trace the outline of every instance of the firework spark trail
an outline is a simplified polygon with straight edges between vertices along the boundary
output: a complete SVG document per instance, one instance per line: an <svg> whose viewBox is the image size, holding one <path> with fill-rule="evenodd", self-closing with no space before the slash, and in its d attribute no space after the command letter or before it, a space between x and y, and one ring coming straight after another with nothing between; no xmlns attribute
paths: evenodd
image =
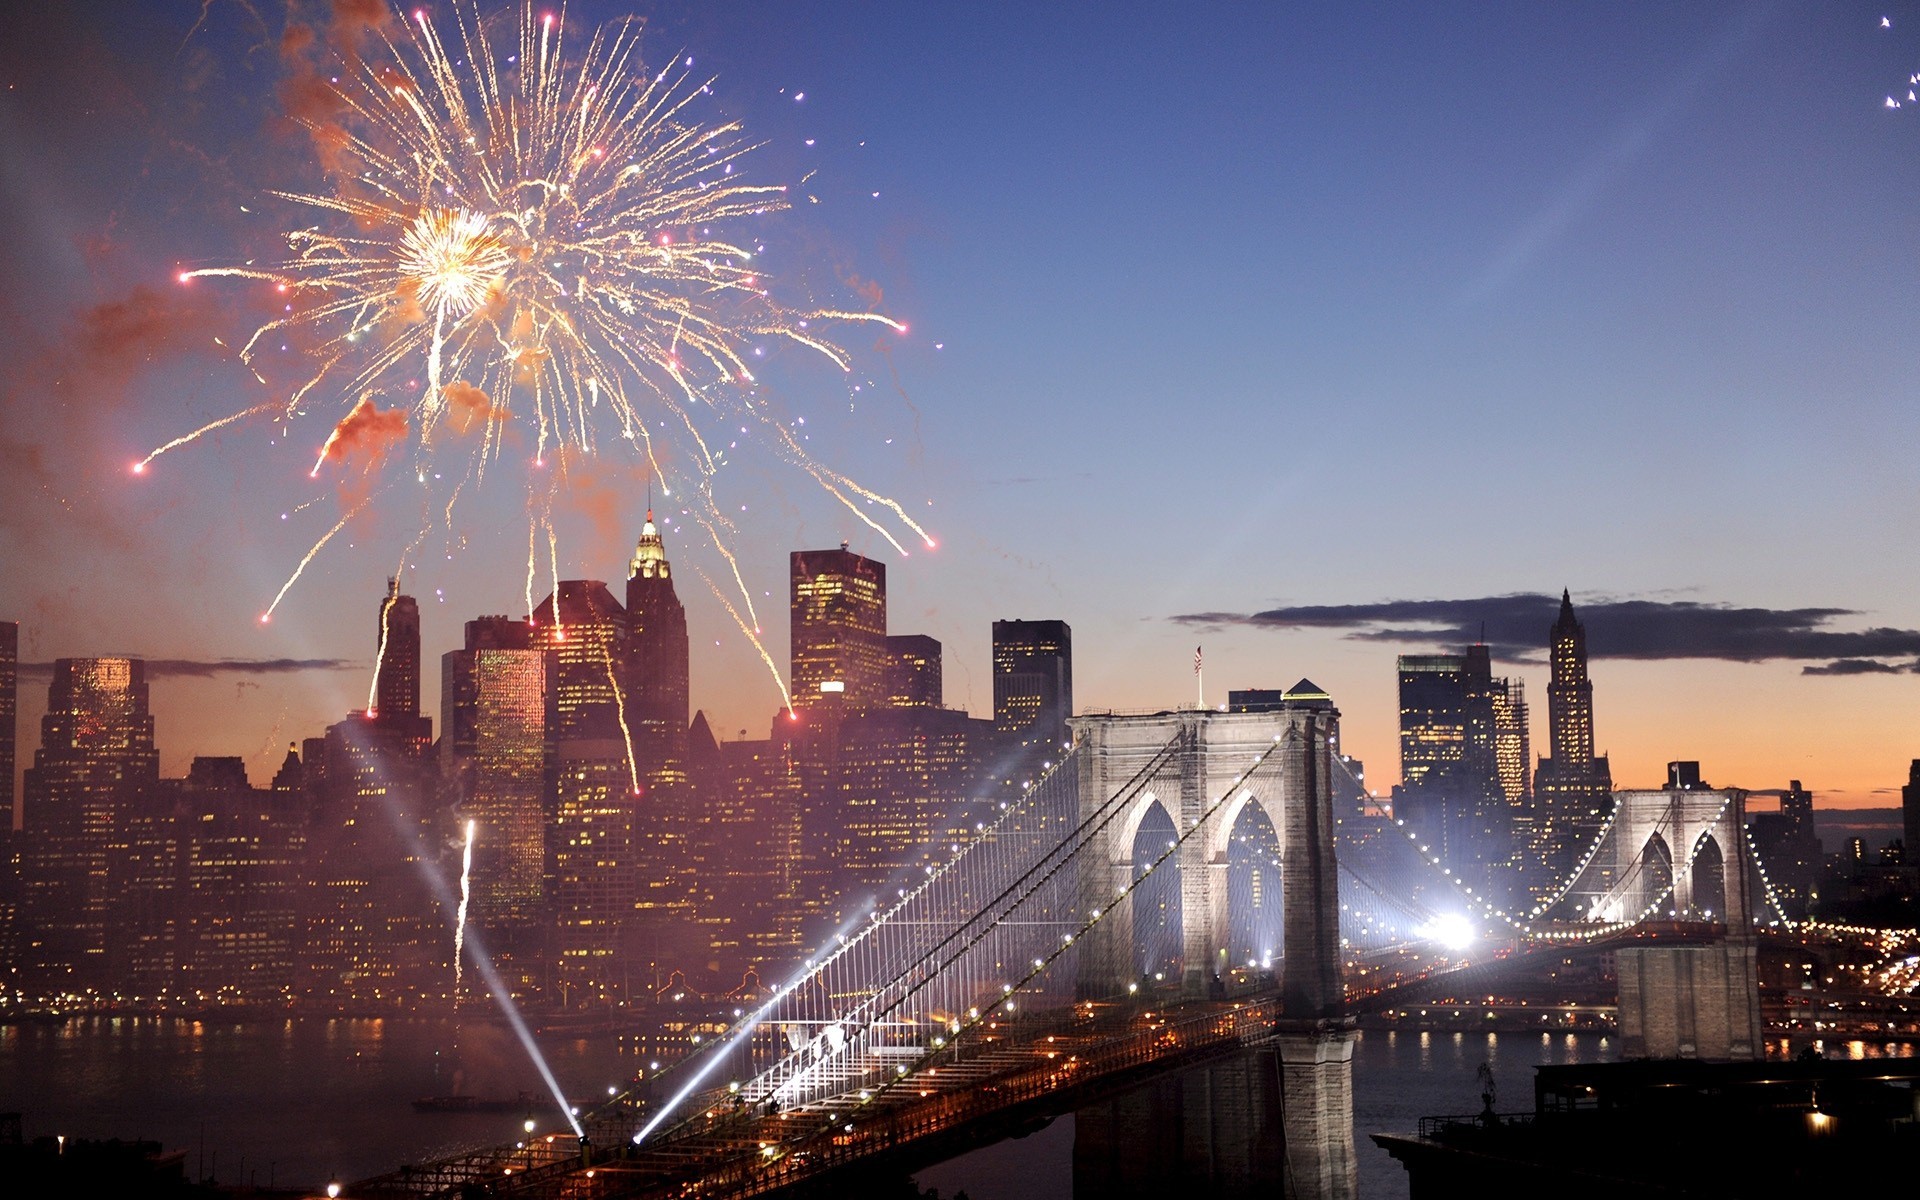
<svg viewBox="0 0 1920 1200"><path fill-rule="evenodd" d="M369 716L377 715L379 681L385 665L389 638L389 614L399 598L396 576L390 583L388 595L382 604L380 616L380 637L375 667L370 685L366 710Z"/></svg>
<svg viewBox="0 0 1920 1200"><path fill-rule="evenodd" d="M747 411L772 431L775 454L798 466L904 553L899 540L864 510L876 506L925 539L900 506L817 463L760 400L752 362L784 344L846 379L853 359L827 329L877 324L904 336L906 324L879 313L776 299L751 224L790 205L784 185L752 182L741 168L757 147L734 122L703 120L696 111L711 82L692 75L691 59L651 72L641 59L639 19L617 21L578 36L563 17L520 6L517 21L485 18L475 0L452 0L438 25L422 11L396 14L367 53L340 63L331 88L342 114L340 123L305 122L331 171L326 186L273 191L298 210L279 260L183 269L181 283L218 279L272 286L276 309L239 352L247 367L289 333L300 333L311 373L289 388L282 409L295 418L309 396L336 396L350 408L324 441L341 440L353 408L372 395L401 396L414 473L423 482L440 477L435 456L459 453L472 461L446 478L482 478L486 464L529 442L536 473L556 451L595 454L603 441L640 456L668 495L679 490L713 530L728 530L708 484L728 463L716 422ZM546 531L555 582L558 558L550 506L555 481L529 477L529 612L539 532ZM156 454L185 445L247 412L166 443ZM724 548L747 608L752 595ZM484 414L480 438L471 434L468 412Z"/></svg>
<svg viewBox="0 0 1920 1200"><path fill-rule="evenodd" d="M789 715L793 715L794 708L791 693L781 676L777 665L761 641L755 628L749 626L727 596L698 565L689 564L736 623L741 632L757 652L769 670L782 696L784 705Z"/></svg>
<svg viewBox="0 0 1920 1200"><path fill-rule="evenodd" d="M616 712L629 767L632 793L637 796L641 791L633 745L633 739L627 720L624 693L616 674L610 649L606 644L602 644L601 649L608 681L616 702Z"/></svg>
<svg viewBox="0 0 1920 1200"><path fill-rule="evenodd" d="M282 406L275 401L252 407L208 423L190 433L177 437L153 450L144 458L134 465L132 469L135 474L144 473L148 465L164 453L194 441L206 434L249 417L280 410Z"/></svg>
<svg viewBox="0 0 1920 1200"><path fill-rule="evenodd" d="M350 522L371 504L373 496L369 496L350 509L329 531L316 541L299 562L292 573L284 583L260 619L263 624L269 621L279 604L320 550Z"/></svg>
<svg viewBox="0 0 1920 1200"><path fill-rule="evenodd" d="M462 987L464 938L470 894L470 883L473 847L476 833L477 821L470 819L466 822L460 883L460 895L456 918L454 957L455 980L454 999L458 1005Z"/></svg>

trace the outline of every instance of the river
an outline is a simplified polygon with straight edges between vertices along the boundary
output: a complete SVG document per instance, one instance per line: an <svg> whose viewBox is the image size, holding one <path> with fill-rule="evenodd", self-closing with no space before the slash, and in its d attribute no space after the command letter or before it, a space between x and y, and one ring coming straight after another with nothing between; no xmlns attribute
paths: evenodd
<svg viewBox="0 0 1920 1200"><path fill-rule="evenodd" d="M523 1050L505 1030L484 1026L460 1032L458 1076L453 1067L455 1029L445 1020L302 1019L245 1023L99 1016L52 1026L0 1026L0 1111L21 1111L25 1136L146 1138L186 1152L187 1172L228 1182L322 1187L330 1178L349 1181L482 1144L516 1140L524 1114L431 1114L412 1111L412 1098L458 1091L490 1097L544 1091ZM1478 1067L1484 1060L1493 1068L1503 1111L1531 1108L1533 1064L1608 1060L1614 1043L1596 1034L1499 1034L1364 1032L1355 1048L1354 1087L1361 1193L1368 1200L1395 1200L1408 1194L1404 1172L1365 1137L1366 1133L1413 1130L1421 1116L1479 1110ZM979 1151L922 1173L918 1180L948 1196L963 1188L972 1200L1053 1200L1071 1194L1072 1121L1064 1118L1037 1135ZM611 1037L542 1040L542 1048L562 1088L575 1097L595 1095L631 1076L638 1063ZM558 1125L557 1113L534 1111L546 1130Z"/></svg>

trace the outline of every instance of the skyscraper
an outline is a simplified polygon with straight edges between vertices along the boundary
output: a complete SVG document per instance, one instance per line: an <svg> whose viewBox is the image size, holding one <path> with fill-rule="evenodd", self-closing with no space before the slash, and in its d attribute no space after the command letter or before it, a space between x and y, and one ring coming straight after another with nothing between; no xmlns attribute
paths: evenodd
<svg viewBox="0 0 1920 1200"><path fill-rule="evenodd" d="M1920 868L1920 759L1914 759L1910 765L1909 781L1902 787L1903 828L1905 861L1911 866Z"/></svg>
<svg viewBox="0 0 1920 1200"><path fill-rule="evenodd" d="M1069 624L1059 620L996 620L991 627L994 679L994 721L999 732L1056 751L1071 738L1066 724L1073 708L1072 640Z"/></svg>
<svg viewBox="0 0 1920 1200"><path fill-rule="evenodd" d="M1492 677L1489 647L1476 643L1462 656L1438 655L1402 656L1398 662L1401 711L1402 785L1395 790L1395 812L1456 872L1484 887L1492 869L1510 858L1511 813L1499 773L1500 703L1510 699L1508 680Z"/></svg>
<svg viewBox="0 0 1920 1200"><path fill-rule="evenodd" d="M915 635L889 635L883 640L888 662L887 684L878 706L900 708L942 708L944 704L942 644L930 635Z"/></svg>
<svg viewBox="0 0 1920 1200"><path fill-rule="evenodd" d="M1612 786L1608 759L1594 754L1592 688L1588 673L1584 628L1575 615L1569 592L1564 591L1559 617L1549 632L1551 674L1548 692L1550 755L1539 762L1534 779L1535 813L1534 858L1544 866L1535 881L1536 890L1549 890L1574 869L1580 855L1596 835L1612 804Z"/></svg>
<svg viewBox="0 0 1920 1200"><path fill-rule="evenodd" d="M596 580L563 580L555 593L543 600L532 615L537 644L549 654L549 740L619 738L626 696L616 685L625 665L628 628L626 612L604 584Z"/></svg>
<svg viewBox="0 0 1920 1200"><path fill-rule="evenodd" d="M4 789L5 804L0 807L0 820L4 820L7 832L16 829L19 823L19 807L16 790L18 623L0 622L0 788Z"/></svg>
<svg viewBox="0 0 1920 1200"><path fill-rule="evenodd" d="M628 567L626 594L628 641L626 685L627 724L633 740L642 793L635 799L632 827L636 914L626 945L649 962L687 969L706 962L715 924L702 924L696 901L698 858L693 842L695 831L709 827L691 779L688 748L690 695L689 641L684 607L677 596L662 535L649 508Z"/></svg>
<svg viewBox="0 0 1920 1200"><path fill-rule="evenodd" d="M790 681L796 706L859 710L882 703L890 668L884 643L887 629L885 565L851 552L844 541L838 550L795 551L790 554Z"/></svg>
<svg viewBox="0 0 1920 1200"><path fill-rule="evenodd" d="M484 932L489 949L515 993L526 995L540 979L545 915L543 878L546 862L545 781L546 653L534 645L529 623L497 615L466 622L464 648L443 655L440 767L443 790L460 818L475 822L470 919Z"/></svg>
<svg viewBox="0 0 1920 1200"><path fill-rule="evenodd" d="M686 734L690 710L689 649L685 609L677 596L661 534L649 509L630 563L626 586L626 611L628 626L628 677L626 703L642 775L655 784L686 781Z"/></svg>
<svg viewBox="0 0 1920 1200"><path fill-rule="evenodd" d="M135 790L157 779L158 763L143 660L126 658L56 659L38 749L25 778L21 914L29 930L28 964L43 985L102 986L108 977L107 925L113 905L112 865L125 836L122 815Z"/></svg>
<svg viewBox="0 0 1920 1200"><path fill-rule="evenodd" d="M375 704L369 715L384 719L419 716L420 710L421 653L421 627L419 610L415 598L400 594L398 578L389 578L388 592L380 605L375 645L379 656Z"/></svg>

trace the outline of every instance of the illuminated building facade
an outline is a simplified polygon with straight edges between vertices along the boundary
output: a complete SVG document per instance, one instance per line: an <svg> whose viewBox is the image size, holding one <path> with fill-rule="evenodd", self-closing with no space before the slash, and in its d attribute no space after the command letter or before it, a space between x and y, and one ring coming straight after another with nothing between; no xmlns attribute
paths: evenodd
<svg viewBox="0 0 1920 1200"><path fill-rule="evenodd" d="M620 737L622 710L626 699L616 686L626 658L627 623L625 611L602 581L566 580L536 608L533 617L536 641L549 655L549 692L548 737L551 743L583 738L597 740Z"/></svg>
<svg viewBox="0 0 1920 1200"><path fill-rule="evenodd" d="M113 932L116 985L124 996L196 1003L277 1003L292 996L296 955L304 949L297 936L305 842L304 812L292 793L251 787L240 758L194 758L187 778L160 780L139 790L127 816L128 849L117 870L120 913Z"/></svg>
<svg viewBox="0 0 1920 1200"><path fill-rule="evenodd" d="M1534 802L1533 858L1542 868L1533 874L1536 894L1553 887L1575 868L1582 852L1595 838L1613 803L1609 760L1595 755L1592 694L1583 624L1578 621L1568 592L1564 592L1560 613L1549 634L1551 675L1548 690L1549 756L1540 760L1534 775Z"/></svg>
<svg viewBox="0 0 1920 1200"><path fill-rule="evenodd" d="M1043 745L1056 753L1071 739L1066 722L1073 712L1072 631L1064 620L995 620L992 625L994 724L1001 733L1025 742Z"/></svg>
<svg viewBox="0 0 1920 1200"><path fill-rule="evenodd" d="M6 833L19 826L19 804L16 791L17 736L18 624L14 622L0 622L0 778L3 782L5 805L0 807L0 816L4 817Z"/></svg>
<svg viewBox="0 0 1920 1200"><path fill-rule="evenodd" d="M838 550L795 551L790 554L790 682L796 706L860 709L876 705L884 697L890 668L885 643L887 629L885 565L850 552L844 542Z"/></svg>
<svg viewBox="0 0 1920 1200"><path fill-rule="evenodd" d="M21 915L28 943L24 948L29 976L44 990L76 990L102 987L109 981L108 926L116 907L112 866L125 849L125 812L135 792L157 778L158 763L143 660L111 657L56 659L34 765L26 771L23 804Z"/></svg>
<svg viewBox="0 0 1920 1200"><path fill-rule="evenodd" d="M839 784L841 818L833 840L832 857L843 898L842 908L919 876L918 868L932 861L942 861L971 839L990 802L982 795L981 766L992 759L999 740L990 721L970 719L964 712L924 708L875 709L846 719L840 730Z"/></svg>
<svg viewBox="0 0 1920 1200"><path fill-rule="evenodd" d="M1509 681L1492 677L1489 647L1476 643L1462 655L1402 656L1399 660L1400 732L1403 783L1395 791L1394 812L1456 872L1482 888L1491 882L1493 870L1505 866L1511 855L1511 810L1499 771L1499 707L1510 698Z"/></svg>
<svg viewBox="0 0 1920 1200"><path fill-rule="evenodd" d="M638 897L634 839L634 807L626 744L619 737L563 739L556 744L552 763L555 785L551 838L552 870L552 907L558 1000L566 1007L625 1001L632 961L624 954Z"/></svg>
<svg viewBox="0 0 1920 1200"><path fill-rule="evenodd" d="M546 735L548 654L535 646L531 625L497 615L466 622L464 647L442 657L442 738L439 745L442 796L460 822L475 822L470 917L513 991L523 996L537 990L544 973L546 919L544 877L546 862Z"/></svg>
<svg viewBox="0 0 1920 1200"><path fill-rule="evenodd" d="M317 753L306 761L307 784L315 798L309 833L310 870L304 902L308 948L300 990L316 1001L338 1005L394 1007L424 996L448 994L451 983L449 920L426 881L421 860L447 841L446 832L433 824L437 808L431 761L417 756L414 733L358 712L329 727Z"/></svg>
<svg viewBox="0 0 1920 1200"><path fill-rule="evenodd" d="M381 601L375 643L378 661L374 706L369 715L388 720L403 717L412 718L420 715L421 653L421 621L416 599L400 593L398 580L390 577L387 596Z"/></svg>
<svg viewBox="0 0 1920 1200"><path fill-rule="evenodd" d="M1781 794L1778 813L1751 813L1750 831L1755 849L1768 874L1775 897L1790 919L1804 919L1825 859L1814 823L1813 796L1796 778Z"/></svg>
<svg viewBox="0 0 1920 1200"><path fill-rule="evenodd" d="M885 692L878 702L881 707L906 708L943 708L944 702L941 642L927 635L890 635L883 640L889 665Z"/></svg>

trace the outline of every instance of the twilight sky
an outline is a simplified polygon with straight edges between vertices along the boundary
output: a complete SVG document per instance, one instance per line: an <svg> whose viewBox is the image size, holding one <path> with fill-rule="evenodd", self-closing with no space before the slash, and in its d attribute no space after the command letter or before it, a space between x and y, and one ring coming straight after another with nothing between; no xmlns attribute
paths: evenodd
<svg viewBox="0 0 1920 1200"><path fill-rule="evenodd" d="M1710 781L1765 790L1799 777L1828 805L1888 805L1920 747L1920 464L1913 333L1920 246L1920 105L1888 109L1920 64L1920 4L787 4L570 4L570 29L638 10L652 61L689 56L715 80L703 119L737 118L762 146L742 169L816 198L751 226L775 286L908 321L906 338L848 334L858 386L791 364L767 376L778 405L807 421L813 454L924 517L941 547L903 560L791 466L747 443L719 484L774 658L785 664L785 552L841 541L888 562L893 628L944 642L948 704L988 713L990 620L1064 617L1074 626L1079 704L1136 709L1192 700L1194 644L1204 643L1208 694L1314 678L1342 707L1344 740L1382 790L1397 777L1394 657L1487 637L1500 670L1526 678L1544 753L1546 631L1564 586L1587 617L1599 739L1622 786L1656 785L1669 758L1699 758ZM0 616L22 622L22 659L125 652L165 661L152 686L165 771L198 754L244 754L259 781L286 744L364 705L383 581L423 523L411 500L372 512L321 553L266 627L256 620L311 542L341 515L341 493L306 476L341 398L289 429L246 423L167 455L137 479L128 464L201 423L274 398L223 353L262 320L258 287L174 275L270 253L293 211L267 189L325 187L306 137L284 119L286 10L274 3L32 5L0 40L0 205ZM409 568L433 661L479 613L524 613L526 492L506 469ZM763 736L779 692L694 567L721 577L719 558L672 524L666 533L693 631L694 701L726 736ZM645 502L645 472L612 454L584 474L560 521L563 574L619 581ZM22 678L22 750L35 744L46 672ZM291 18L334 41L329 5L307 2Z"/></svg>

